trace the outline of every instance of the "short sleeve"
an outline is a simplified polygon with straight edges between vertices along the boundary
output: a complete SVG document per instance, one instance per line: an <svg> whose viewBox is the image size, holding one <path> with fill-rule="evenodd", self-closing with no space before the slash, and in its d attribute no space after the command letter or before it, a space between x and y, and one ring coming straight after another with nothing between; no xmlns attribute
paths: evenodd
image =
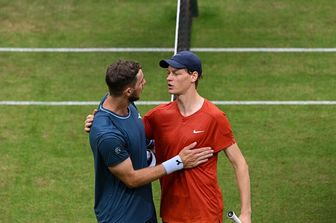
<svg viewBox="0 0 336 223"><path fill-rule="evenodd" d="M116 137L110 137L102 140L98 147L100 155L101 155L104 162L106 166L114 166L122 162L128 158L129 156L125 143L120 138Z"/></svg>
<svg viewBox="0 0 336 223"><path fill-rule="evenodd" d="M215 140L216 144L214 148L215 152L228 148L230 146L235 143L235 139L233 134L232 131L231 126L227 117L224 112L220 114L218 114L216 118L216 125L213 127L215 127L212 132Z"/></svg>

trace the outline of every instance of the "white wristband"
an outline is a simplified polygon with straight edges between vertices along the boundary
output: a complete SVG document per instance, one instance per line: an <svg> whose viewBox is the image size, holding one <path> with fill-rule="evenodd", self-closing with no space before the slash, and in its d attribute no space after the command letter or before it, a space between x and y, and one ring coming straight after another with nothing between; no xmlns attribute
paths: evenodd
<svg viewBox="0 0 336 223"><path fill-rule="evenodd" d="M167 174L169 174L178 170L184 169L183 168L183 163L179 155L176 156L162 163L163 167L164 167Z"/></svg>

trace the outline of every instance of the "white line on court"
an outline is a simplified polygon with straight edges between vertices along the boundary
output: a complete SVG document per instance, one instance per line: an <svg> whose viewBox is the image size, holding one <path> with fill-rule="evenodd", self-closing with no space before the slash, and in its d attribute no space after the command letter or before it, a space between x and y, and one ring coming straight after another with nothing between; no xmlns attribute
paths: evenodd
<svg viewBox="0 0 336 223"><path fill-rule="evenodd" d="M217 105L336 105L336 101L211 101ZM92 105L96 106L100 103L97 101L0 101L0 105L24 106L38 105L49 106L83 106ZM137 101L135 105L157 105L170 102L168 101Z"/></svg>
<svg viewBox="0 0 336 223"><path fill-rule="evenodd" d="M174 52L174 48L0 48L0 52L53 52L57 53L58 52L62 53L71 52L76 52L80 53L91 52ZM261 52L280 53L284 53L289 52L287 53L298 52L307 52L305 53L314 52L326 53L331 52L336 52L336 48L192 48L189 50L196 52Z"/></svg>
<svg viewBox="0 0 336 223"><path fill-rule="evenodd" d="M172 48L0 48L0 52L80 52L78 53L87 52L172 52L175 50Z"/></svg>
<svg viewBox="0 0 336 223"><path fill-rule="evenodd" d="M272 52L276 53L287 52L336 52L336 48L193 48L192 51L199 52Z"/></svg>

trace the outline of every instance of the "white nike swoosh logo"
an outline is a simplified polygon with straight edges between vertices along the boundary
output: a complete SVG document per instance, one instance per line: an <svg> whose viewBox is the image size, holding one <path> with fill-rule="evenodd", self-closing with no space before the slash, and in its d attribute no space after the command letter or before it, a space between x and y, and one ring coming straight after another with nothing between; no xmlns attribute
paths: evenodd
<svg viewBox="0 0 336 223"><path fill-rule="evenodd" d="M195 134L202 133L205 131L203 130L193 130L194 135Z"/></svg>

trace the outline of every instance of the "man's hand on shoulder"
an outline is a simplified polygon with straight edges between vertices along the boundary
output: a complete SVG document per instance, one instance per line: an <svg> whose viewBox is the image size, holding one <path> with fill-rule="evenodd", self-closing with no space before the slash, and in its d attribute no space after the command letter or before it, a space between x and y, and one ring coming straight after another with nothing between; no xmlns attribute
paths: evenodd
<svg viewBox="0 0 336 223"><path fill-rule="evenodd" d="M94 116L98 110L96 109L94 109L92 113L92 114L87 115L84 125L84 131L88 133L90 132L93 122Z"/></svg>

